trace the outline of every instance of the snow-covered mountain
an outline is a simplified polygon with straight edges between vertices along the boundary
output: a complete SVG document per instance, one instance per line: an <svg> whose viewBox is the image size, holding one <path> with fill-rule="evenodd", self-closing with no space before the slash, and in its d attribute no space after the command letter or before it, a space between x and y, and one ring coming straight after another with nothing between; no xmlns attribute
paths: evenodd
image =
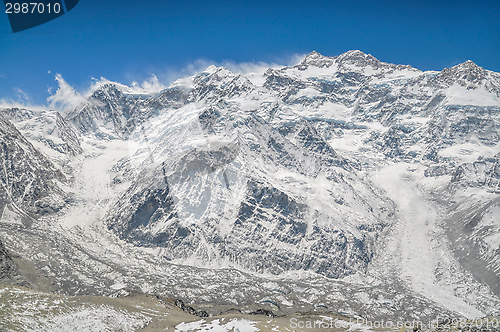
<svg viewBox="0 0 500 332"><path fill-rule="evenodd" d="M121 84L107 83L98 87L83 106L64 112L2 109L4 134L1 143L14 153L3 153L7 171L28 173L5 188L4 217L13 210L40 218L29 224L14 227L1 217L6 246L42 270L60 292L108 295L126 286L136 290L138 279L145 283L139 291L179 296L195 304L213 303L243 306L253 303L274 303L272 309L284 312L304 306L338 308L350 313L374 317L434 317L439 314L478 316L494 312L500 307L499 176L500 74L483 69L470 61L439 72L423 72L410 66L385 63L358 50L330 58L313 51L295 66L267 70L264 74L243 75L213 66L192 77L182 78L158 94L137 94ZM42 199L27 187L43 191L55 216L32 210ZM277 290L289 282L291 288L274 293L265 285L252 289L250 280L266 285L275 281ZM33 241L36 236L38 256L20 244ZM314 289L314 297L299 296L300 289ZM224 278L224 291L216 291Z"/></svg>
<svg viewBox="0 0 500 332"><path fill-rule="evenodd" d="M354 163L338 155L307 122L299 124L301 128L294 138L285 136L252 110L245 111L235 103L212 103L215 97L210 95L208 102L194 106L190 103L146 125L153 133L146 132L148 148L141 163L127 166L141 170L136 177L128 179L133 183L108 212L107 223L122 238L138 245L169 247L168 260L189 258L217 264L227 259L246 269L278 273L290 270L310 269L331 277L340 277L366 267L370 259L376 229L381 229L384 212L377 207L384 205L382 200L352 172ZM208 79L195 79L194 94L206 90L220 98L227 94L234 96L241 91L248 91L237 85L249 86L250 82L221 69L213 73L217 77ZM227 89L221 92L214 88L214 80ZM134 154L132 158L140 160L140 156ZM187 99L200 99L191 95Z"/></svg>

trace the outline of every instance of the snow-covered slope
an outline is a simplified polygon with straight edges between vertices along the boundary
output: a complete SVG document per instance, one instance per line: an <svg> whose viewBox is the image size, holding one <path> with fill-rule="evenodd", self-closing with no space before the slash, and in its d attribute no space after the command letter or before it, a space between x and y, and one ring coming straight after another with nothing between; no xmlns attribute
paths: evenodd
<svg viewBox="0 0 500 332"><path fill-rule="evenodd" d="M59 188L59 184L66 180L64 174L44 155L31 144L7 119L0 117L0 152L2 163L2 170L0 174L0 209L2 213L2 221L8 222L28 224L40 216L57 212L64 206L66 197L63 191Z"/></svg>
<svg viewBox="0 0 500 332"><path fill-rule="evenodd" d="M174 86L168 89L163 90L159 95L152 95L132 93L121 84L107 83L98 87L83 106L73 110L69 110L65 117L75 125L81 132L86 134L91 133L102 139L124 138L139 125L148 118L158 114L158 111L166 107L171 108L175 108L184 102L187 96L183 88Z"/></svg>
<svg viewBox="0 0 500 332"><path fill-rule="evenodd" d="M500 209L499 184L500 172L499 161L500 153L490 157L480 157L474 162L461 164L455 169L449 184L450 193L448 197L450 209L450 216L447 221L449 229L448 235L452 244L452 248L463 266L470 270L477 279L489 285L496 294L500 294L500 221L499 217Z"/></svg>
<svg viewBox="0 0 500 332"><path fill-rule="evenodd" d="M7 119L14 124L19 131L39 150L50 157L56 158L66 154L71 155L76 155L83 152L81 146L79 134L75 127L58 112L53 110L45 111L14 108L6 108L0 109L0 113Z"/></svg>
<svg viewBox="0 0 500 332"><path fill-rule="evenodd" d="M500 74L483 69L470 61L439 72L423 72L410 66L385 63L360 51L350 51L336 57L326 57L312 51L299 65L267 70L262 76L243 75L212 66L192 77L182 79L157 94L137 94L120 84L106 83L97 88L83 106L63 114L14 109L4 111L26 138L18 132L19 141L30 141L55 162L50 168L71 175L72 181L60 187L75 199L57 211L57 217L41 217L36 230L1 223L8 247L37 265L62 293L88 293L108 295L124 288L178 297L209 307L211 303L249 308L257 303L284 312L301 308L338 308L350 313L373 317L435 317L440 314L474 317L493 312L500 306L498 171L500 104ZM52 173L35 175L44 181L55 178ZM40 256L27 249L35 245ZM23 214L28 208L16 203ZM28 128L38 128L35 135Z"/></svg>

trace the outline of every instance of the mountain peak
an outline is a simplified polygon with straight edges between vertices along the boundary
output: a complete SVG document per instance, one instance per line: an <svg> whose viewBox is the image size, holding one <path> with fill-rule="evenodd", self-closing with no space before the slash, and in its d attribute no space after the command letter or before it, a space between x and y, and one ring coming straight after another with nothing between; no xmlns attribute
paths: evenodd
<svg viewBox="0 0 500 332"><path fill-rule="evenodd" d="M211 65L205 69L204 72L211 74L212 74L218 70L218 66L217 68L215 65Z"/></svg>
<svg viewBox="0 0 500 332"><path fill-rule="evenodd" d="M452 68L463 70L484 70L484 69L476 64L472 61L470 60L468 60L464 62L457 65L453 67Z"/></svg>
<svg viewBox="0 0 500 332"><path fill-rule="evenodd" d="M94 90L91 95L91 98L99 98L99 96L108 95L118 96L123 94L130 93L130 87L120 83L109 81L108 81L101 84L94 88Z"/></svg>
<svg viewBox="0 0 500 332"><path fill-rule="evenodd" d="M119 83L110 82L106 82L98 86L95 90L96 91L101 91L114 90L118 90L117 86Z"/></svg>
<svg viewBox="0 0 500 332"><path fill-rule="evenodd" d="M310 52L298 66L305 69L308 66L313 66L321 68L328 67L329 67L334 63L333 58L328 57L322 55L316 51L312 51L311 54Z"/></svg>
<svg viewBox="0 0 500 332"><path fill-rule="evenodd" d="M111 82L107 82L97 87L90 97L91 99L95 99L103 101L103 100L111 98L119 98L124 95L123 94L123 85L122 85L118 83Z"/></svg>
<svg viewBox="0 0 500 332"><path fill-rule="evenodd" d="M363 52L359 50L350 50L336 57L338 62L342 62L357 63L363 65L363 66L368 65L378 64L381 62L380 61L371 55Z"/></svg>
<svg viewBox="0 0 500 332"><path fill-rule="evenodd" d="M208 66L203 72L202 72L197 76L204 77L209 77L215 75L222 78L230 76L234 76L237 75L225 67L224 66L220 66L220 67L213 65Z"/></svg>
<svg viewBox="0 0 500 332"><path fill-rule="evenodd" d="M304 60L304 61L323 58L326 57L322 55L318 52L313 50L313 51L306 56Z"/></svg>
<svg viewBox="0 0 500 332"><path fill-rule="evenodd" d="M444 69L439 76L444 77L448 77L451 81L456 82L462 85L468 85L469 83L473 83L477 84L486 78L486 70L476 64L472 60L468 60L464 62L449 68Z"/></svg>
<svg viewBox="0 0 500 332"><path fill-rule="evenodd" d="M367 54L360 50L349 50L341 55L341 56L350 57L357 57L361 56L366 57L367 55Z"/></svg>

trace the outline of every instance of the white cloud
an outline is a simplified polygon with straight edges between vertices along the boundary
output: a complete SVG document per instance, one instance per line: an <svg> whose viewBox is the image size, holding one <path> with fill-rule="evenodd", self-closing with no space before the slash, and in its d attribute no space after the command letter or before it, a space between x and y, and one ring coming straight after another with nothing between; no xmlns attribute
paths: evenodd
<svg viewBox="0 0 500 332"><path fill-rule="evenodd" d="M44 108L39 105L34 105L31 97L25 92L16 86L14 89L14 99L6 99L4 98L0 99L0 109L5 108L17 108L37 110L41 110Z"/></svg>
<svg viewBox="0 0 500 332"><path fill-rule="evenodd" d="M225 67L231 71L235 73L239 73L243 75L252 74L263 74L267 69L272 68L281 68L285 66L292 66L297 64L304 59L305 55L294 55L289 58L283 61L279 61L283 64L273 63L268 63L260 61L258 62L247 62L237 63L233 61L224 61L220 64Z"/></svg>
<svg viewBox="0 0 500 332"><path fill-rule="evenodd" d="M223 66L235 73L239 73L248 77L262 76L265 71L269 68L280 68L286 66L292 66L299 63L306 55L293 55L279 60L280 64L275 62L269 63L260 61L246 62L236 62L229 60L218 62L211 61L204 59L200 59L188 64L180 69L168 69L161 71L156 75L152 75L141 83L134 81L128 86L123 84L111 81L103 77L94 80L86 91L77 91L68 83L64 79L61 74L56 74L55 79L59 86L54 94L51 88L47 89L50 95L47 99L48 107L55 109L62 112L73 109L84 104L96 89L102 85L108 83L115 84L118 88L127 93L148 94L157 93L164 89L177 80L198 74L212 65L219 67ZM28 96L19 89L17 97L21 100L28 100ZM8 103L4 99L3 103Z"/></svg>
<svg viewBox="0 0 500 332"><path fill-rule="evenodd" d="M29 95L19 88L14 88L15 94L17 98L16 100L10 99L6 99L4 98L0 99L0 109L5 108L12 108L29 109L35 111L41 111L47 108L45 106L37 105L33 104L33 100Z"/></svg>
<svg viewBox="0 0 500 332"><path fill-rule="evenodd" d="M86 98L78 92L70 85L66 82L60 74L56 74L55 79L58 83L58 88L55 94L52 95L47 98L48 106L59 111L64 111L72 109L82 105L86 102ZM50 88L49 91L50 94Z"/></svg>
<svg viewBox="0 0 500 332"><path fill-rule="evenodd" d="M156 93L166 88L166 86L161 83L158 79L156 75L151 75L153 76L146 80L141 84L140 84L134 81L131 87L135 93Z"/></svg>
<svg viewBox="0 0 500 332"><path fill-rule="evenodd" d="M230 60L226 60L221 62L217 62L204 59L199 59L186 65L182 68L159 70L157 74L152 75L141 83L134 81L129 85L111 81L103 77L98 79L94 78L92 83L87 91L81 92L78 94L87 98L100 86L107 83L111 83L115 85L125 93L146 94L157 93L168 87L177 80L189 77L197 74L203 71L212 65L219 67L225 67L235 73L239 73L245 75L261 75L269 68L280 68L286 66L291 66L301 62L305 55L293 55L282 60L282 64L274 63L269 63L260 61L256 62L235 62ZM56 78L67 84L59 74Z"/></svg>
<svg viewBox="0 0 500 332"><path fill-rule="evenodd" d="M35 111L41 111L45 109L47 108L45 106L37 105L32 104L30 99L19 100L17 101L10 100L4 99L0 99L0 109L5 108L12 108L29 109Z"/></svg>
<svg viewBox="0 0 500 332"><path fill-rule="evenodd" d="M48 91L50 95L47 99L47 105L34 105L31 98L23 91L18 88L14 89L17 100L0 99L0 108L14 107L38 110L49 108L55 109L61 112L73 109L84 104L95 90L100 86L107 83L113 83L124 92L129 93L148 94L157 93L164 89L177 80L198 74L212 65L219 67L223 66L235 73L239 73L248 76L260 76L269 68L279 68L285 66L291 66L300 62L306 55L294 55L280 60L281 64L275 63L269 63L260 61L254 62L236 62L228 60L220 62L211 61L204 59L197 60L179 69L168 69L161 71L156 75L152 75L141 83L135 81L129 86L102 78L93 80L88 89L82 91L78 91L65 81L61 74L56 74L55 79L58 85L57 89L54 94L49 86ZM0 78L6 78L5 74L0 74ZM52 73L49 69L48 74Z"/></svg>
<svg viewBox="0 0 500 332"><path fill-rule="evenodd" d="M152 76L141 83L135 81L129 86L116 82L111 81L103 77L99 79L93 78L93 81L90 87L86 92L82 93L86 98L90 97L95 90L104 84L111 83L124 92L132 94L150 94L157 93L166 88L168 88L160 82L156 75L152 75Z"/></svg>
<svg viewBox="0 0 500 332"><path fill-rule="evenodd" d="M229 70L235 73L239 73L243 75L247 75L251 74L262 75L268 68L280 68L286 66L292 66L298 64L304 59L306 55L295 54L286 58L280 59L276 62L251 61L249 62L237 62L230 60L226 60L219 62L203 59L198 59L191 63L180 69L168 69L162 73L158 73L158 75L164 83L167 86L179 79L195 75L203 71L212 65L219 67L225 67Z"/></svg>
<svg viewBox="0 0 500 332"><path fill-rule="evenodd" d="M15 92L16 90L16 95L18 99L21 103L23 102L30 101L30 97L24 91L19 88L14 88Z"/></svg>

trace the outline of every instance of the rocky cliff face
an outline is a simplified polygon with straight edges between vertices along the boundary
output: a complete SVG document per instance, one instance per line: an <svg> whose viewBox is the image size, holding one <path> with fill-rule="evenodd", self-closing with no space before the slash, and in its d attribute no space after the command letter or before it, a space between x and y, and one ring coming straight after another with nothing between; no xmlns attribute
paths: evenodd
<svg viewBox="0 0 500 332"><path fill-rule="evenodd" d="M0 176L0 208L3 212L5 218L9 218L13 215L18 215L24 223L29 223L35 218L58 211L65 205L65 195L57 183L61 181L65 181L65 177L59 169L27 140L6 118L0 118L0 153L3 169Z"/></svg>
<svg viewBox="0 0 500 332"><path fill-rule="evenodd" d="M17 267L13 260L1 241L0 242L0 283L10 283L17 275Z"/></svg>

